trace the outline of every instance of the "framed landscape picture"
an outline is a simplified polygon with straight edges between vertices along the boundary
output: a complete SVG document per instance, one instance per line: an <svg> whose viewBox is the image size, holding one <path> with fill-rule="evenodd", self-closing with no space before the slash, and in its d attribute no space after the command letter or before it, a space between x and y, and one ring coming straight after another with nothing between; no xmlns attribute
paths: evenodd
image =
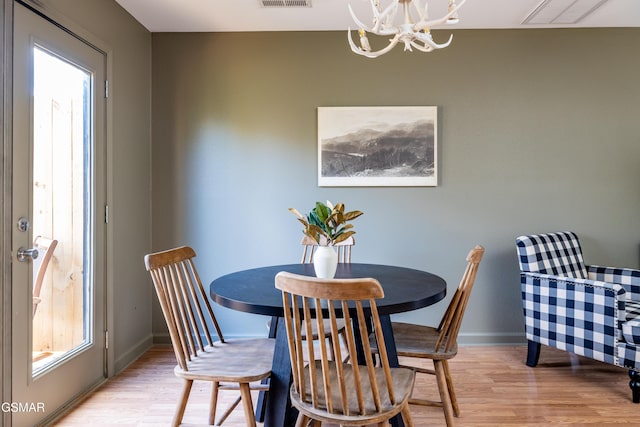
<svg viewBox="0 0 640 427"><path fill-rule="evenodd" d="M393 107L318 107L318 186L436 186L438 173L437 166L437 107L431 106Z"/></svg>

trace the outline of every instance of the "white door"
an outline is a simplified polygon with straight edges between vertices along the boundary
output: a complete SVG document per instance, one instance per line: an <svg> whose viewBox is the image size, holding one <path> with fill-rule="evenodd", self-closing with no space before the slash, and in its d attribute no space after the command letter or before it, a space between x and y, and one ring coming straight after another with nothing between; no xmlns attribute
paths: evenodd
<svg viewBox="0 0 640 427"><path fill-rule="evenodd" d="M16 2L14 22L13 151L12 326L12 426L33 426L50 418L67 403L104 379L106 370L105 315L105 55L69 32ZM55 248L47 253L49 245Z"/></svg>

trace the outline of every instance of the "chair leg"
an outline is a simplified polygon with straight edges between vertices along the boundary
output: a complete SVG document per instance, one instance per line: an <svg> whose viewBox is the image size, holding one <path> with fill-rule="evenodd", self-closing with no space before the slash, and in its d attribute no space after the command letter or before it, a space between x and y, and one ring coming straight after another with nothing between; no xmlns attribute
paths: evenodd
<svg viewBox="0 0 640 427"><path fill-rule="evenodd" d="M434 364L436 375L439 392L445 416L446 423L448 427L454 426L453 411L452 404L450 398L446 379L446 375L444 370L443 361L439 360L434 360Z"/></svg>
<svg viewBox="0 0 640 427"><path fill-rule="evenodd" d="M310 420L308 417L301 413L300 412L296 421L295 427L307 427L308 424Z"/></svg>
<svg viewBox="0 0 640 427"><path fill-rule="evenodd" d="M409 405L406 405L402 412L401 412L405 427L414 427L414 425L410 410Z"/></svg>
<svg viewBox="0 0 640 427"><path fill-rule="evenodd" d="M535 367L538 363L540 354L541 344L530 340L528 342L528 349L526 365L530 367Z"/></svg>
<svg viewBox="0 0 640 427"><path fill-rule="evenodd" d="M632 391L632 399L633 403L640 403L640 373L633 370L629 370L629 374L630 380L629 385Z"/></svg>
<svg viewBox="0 0 640 427"><path fill-rule="evenodd" d="M210 405L209 418L209 425L215 425L215 419L217 406L219 386L219 382L215 380L212 384L212 389Z"/></svg>
<svg viewBox="0 0 640 427"><path fill-rule="evenodd" d="M448 361L444 359L443 364L449 395L451 401L453 412L456 417L459 417L460 413L454 388L452 379L449 368Z"/></svg>
<svg viewBox="0 0 640 427"><path fill-rule="evenodd" d="M253 405L252 402L250 387L248 383L240 383L240 387L241 397L243 402L243 406L246 422L247 427L256 427L256 423Z"/></svg>
<svg viewBox="0 0 640 427"><path fill-rule="evenodd" d="M181 424L183 418L187 403L190 392L193 384L193 380L185 380L182 393L181 398L176 409L176 412L173 419L172 426L177 427Z"/></svg>

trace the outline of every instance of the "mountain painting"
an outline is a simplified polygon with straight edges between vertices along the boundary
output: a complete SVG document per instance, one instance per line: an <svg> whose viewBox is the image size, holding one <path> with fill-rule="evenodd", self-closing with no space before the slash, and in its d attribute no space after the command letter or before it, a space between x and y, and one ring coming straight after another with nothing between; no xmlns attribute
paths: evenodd
<svg viewBox="0 0 640 427"><path fill-rule="evenodd" d="M437 106L428 107L318 107L318 186L437 186Z"/></svg>

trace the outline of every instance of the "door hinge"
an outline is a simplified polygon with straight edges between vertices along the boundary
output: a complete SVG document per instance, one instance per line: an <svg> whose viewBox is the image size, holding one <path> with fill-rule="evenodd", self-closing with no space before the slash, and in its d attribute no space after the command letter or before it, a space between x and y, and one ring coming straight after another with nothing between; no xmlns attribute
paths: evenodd
<svg viewBox="0 0 640 427"><path fill-rule="evenodd" d="M108 98L109 96L109 81L107 80L105 80L105 98Z"/></svg>
<svg viewBox="0 0 640 427"><path fill-rule="evenodd" d="M105 210L104 214L105 218L105 224L108 224L109 222L109 209L108 205L105 205Z"/></svg>
<svg viewBox="0 0 640 427"><path fill-rule="evenodd" d="M109 334L108 330L105 330L105 346L104 344L105 349L108 349L109 347Z"/></svg>

